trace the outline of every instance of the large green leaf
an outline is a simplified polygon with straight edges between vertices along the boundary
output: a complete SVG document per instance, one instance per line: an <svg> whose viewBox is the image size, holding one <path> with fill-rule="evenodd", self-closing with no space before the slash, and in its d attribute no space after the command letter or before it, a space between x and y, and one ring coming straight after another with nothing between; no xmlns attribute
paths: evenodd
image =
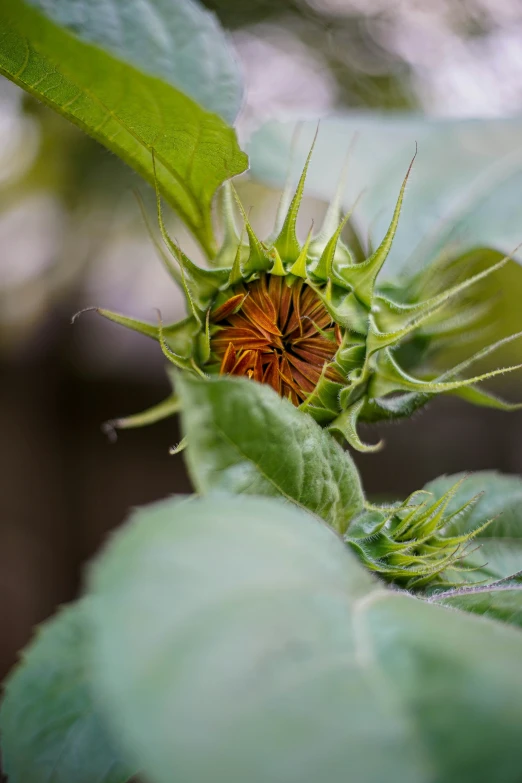
<svg viewBox="0 0 522 783"><path fill-rule="evenodd" d="M453 536L476 529L489 520L493 520L491 524L479 534L475 541L480 547L465 560L479 570L468 572L458 572L452 576L457 581L461 580L494 582L499 579L504 579L522 570L522 479L517 476L503 475L493 471L482 471L470 475L460 486L447 509L448 515L456 511L465 503L472 498L483 493L469 513L462 517L458 517L447 529L447 534ZM437 498L441 497L448 489L465 476L465 473L449 476L442 476L427 484L425 488Z"/></svg>
<svg viewBox="0 0 522 783"><path fill-rule="evenodd" d="M176 384L182 402L182 428L187 440L187 463L194 483L200 492L225 491L235 494L251 494L286 498L316 514L344 534L351 519L364 508L364 498L357 470L348 452L344 452L335 440L310 417L297 410L291 403L280 398L270 387L239 378L217 377L209 380L181 375Z"/></svg>
<svg viewBox="0 0 522 783"><path fill-rule="evenodd" d="M515 629L379 588L334 532L301 509L267 498L209 496L184 502L170 500L137 512L129 525L120 531L97 563L91 577L94 681L113 727L153 783L225 783L247 779L251 783L344 783L348 780L365 783L519 783L522 764L520 729L522 722L522 634Z"/></svg>
<svg viewBox="0 0 522 783"><path fill-rule="evenodd" d="M0 716L1 743L4 766L10 783L126 783L133 775L107 733L100 712L91 695L86 655L86 647L90 640L88 618L84 602L66 607L39 629L36 637L24 653L21 662L7 680Z"/></svg>
<svg viewBox="0 0 522 783"><path fill-rule="evenodd" d="M123 0L98 0L94 4L84 0L32 1L33 8L18 0L2 0L0 8L0 72L68 118L126 161L150 181L154 180L152 154L155 150L158 180L164 193L209 254L213 253L213 237L210 219L210 204L217 187L226 179L244 170L247 157L239 150L234 131L219 117L203 108L192 98L231 117L238 107L233 68L224 38L202 10L189 0L180 0L172 5L163 0L144 0L140 3Z"/></svg>
<svg viewBox="0 0 522 783"><path fill-rule="evenodd" d="M478 586L453 590L443 594L433 599L439 603L508 623L522 628L522 584L518 581L512 581L483 586Z"/></svg>

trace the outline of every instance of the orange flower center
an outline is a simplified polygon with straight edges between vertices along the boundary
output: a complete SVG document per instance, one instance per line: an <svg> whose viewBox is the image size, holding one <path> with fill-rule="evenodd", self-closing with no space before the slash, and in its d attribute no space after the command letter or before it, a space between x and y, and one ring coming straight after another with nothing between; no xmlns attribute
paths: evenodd
<svg viewBox="0 0 522 783"><path fill-rule="evenodd" d="M220 326L211 340L211 351L220 363L220 373L249 377L259 382L271 385L277 393L289 399L297 406L315 389L325 365L332 361L341 341L340 331L320 299L310 286L297 278L290 287L281 276L266 274L253 283L239 286L234 290L234 295L211 314L211 322ZM343 380L334 366L326 368L326 376L335 381Z"/></svg>

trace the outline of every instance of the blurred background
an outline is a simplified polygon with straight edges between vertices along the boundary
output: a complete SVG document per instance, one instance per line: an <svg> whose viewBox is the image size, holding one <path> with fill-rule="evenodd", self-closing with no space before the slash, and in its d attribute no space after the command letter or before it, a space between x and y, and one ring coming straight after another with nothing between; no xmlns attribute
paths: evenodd
<svg viewBox="0 0 522 783"><path fill-rule="evenodd" d="M167 449L180 439L174 418L146 429L123 432L113 445L100 430L104 420L142 410L163 398L169 390L158 345L87 312L71 326L72 314L93 304L152 321L158 306L166 319L180 316L181 300L157 258L132 191L137 187L150 200L146 186L107 151L4 80L0 80L0 667L2 678L35 625L76 594L82 580L82 567L131 507L191 489L180 456L170 457ZM290 114L303 117L349 109L415 111L437 117L503 117L522 113L522 4L514 0L353 0L235 0L210 0L205 4L217 14L235 46L246 81L246 97L238 128L243 140L262 122ZM488 468L522 473L522 416L472 408L448 398L439 400L415 420L381 430L388 447L378 455L356 457L368 493L401 497L441 473ZM251 202L272 201L269 190L246 183ZM179 225L173 228L189 255L194 246ZM313 202L306 207L320 215L323 205Z"/></svg>

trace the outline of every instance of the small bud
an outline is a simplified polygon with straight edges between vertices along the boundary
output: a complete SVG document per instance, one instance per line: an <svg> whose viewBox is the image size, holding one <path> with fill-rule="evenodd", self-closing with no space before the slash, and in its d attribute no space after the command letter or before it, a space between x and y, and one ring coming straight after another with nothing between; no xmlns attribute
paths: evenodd
<svg viewBox="0 0 522 783"><path fill-rule="evenodd" d="M466 476L448 490L439 500L433 500L430 492L417 491L401 504L379 507L371 507L352 522L346 538L347 543L369 569L385 580L407 590L423 589L429 584L431 589L455 586L465 580L454 581L460 575L478 568L467 561L474 539L495 520L493 519L465 534L453 537L446 532L456 520L465 518L482 495L478 494L451 514L446 510Z"/></svg>

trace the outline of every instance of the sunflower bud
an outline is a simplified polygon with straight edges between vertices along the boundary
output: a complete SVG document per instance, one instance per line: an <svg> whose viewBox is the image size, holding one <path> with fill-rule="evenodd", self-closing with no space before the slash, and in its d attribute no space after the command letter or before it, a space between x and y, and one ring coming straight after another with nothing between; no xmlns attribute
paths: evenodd
<svg viewBox="0 0 522 783"><path fill-rule="evenodd" d="M428 361L436 349L442 352L487 316L490 307L469 297L469 290L505 264L509 256L482 271L462 277L469 264L465 258L437 267L437 276L430 271L404 282L401 287L379 286L378 278L394 240L411 163L401 188L389 227L379 246L364 259L356 259L340 236L351 215L339 216L340 189L328 212L322 229L313 237L311 230L303 244L298 240L295 228L313 145L293 197L272 238L263 242L257 237L239 200L229 182L223 187L224 241L209 269L196 266L170 237L163 222L159 192L157 196L159 226L170 255L163 258L174 280L183 290L189 315L182 321L170 325L144 323L106 310L98 310L105 317L157 339L167 359L180 370L203 375L224 374L243 376L267 385L359 451L376 451L382 444L363 444L358 434L358 423L407 417L438 393L457 394L477 404L504 409L519 407L497 399L476 386L478 382L521 366L503 368L469 378L462 377L471 365L502 344L521 335L515 335L488 346L443 374ZM178 407L174 395L145 413L109 423L113 428L138 426L174 413ZM242 217L247 243L236 233L234 213L234 199ZM432 290L435 276L439 283L438 290ZM460 277L455 283L455 266ZM281 204L289 202L284 193Z"/></svg>
<svg viewBox="0 0 522 783"><path fill-rule="evenodd" d="M474 529L461 535L448 535L447 530L457 523L462 523L470 513L482 494L476 495L455 511L448 512L449 504L466 478L466 476L449 489L440 499L434 500L430 492L423 490L415 492L403 502L386 507L370 507L351 522L346 542L368 568L387 581L409 591L429 586L437 589L460 585L465 579L466 573L478 570L482 567L474 565L469 557L479 546L473 546L474 539L496 520L491 519Z"/></svg>

